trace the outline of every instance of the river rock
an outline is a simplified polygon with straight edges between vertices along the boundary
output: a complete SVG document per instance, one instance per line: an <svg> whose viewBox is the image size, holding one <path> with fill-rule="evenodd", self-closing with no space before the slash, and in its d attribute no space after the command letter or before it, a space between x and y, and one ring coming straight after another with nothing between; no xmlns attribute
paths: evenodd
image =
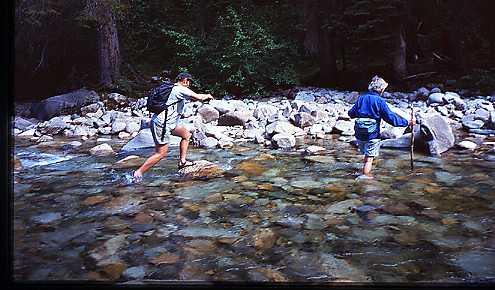
<svg viewBox="0 0 495 290"><path fill-rule="evenodd" d="M335 203L334 203L326 207L325 210L327 213L334 214L346 214L350 213L352 209L363 204L363 202L357 199L350 199Z"/></svg>
<svg viewBox="0 0 495 290"><path fill-rule="evenodd" d="M253 237L254 245L257 250L264 251L272 248L276 242L277 236L273 230L268 228L264 228L257 231Z"/></svg>
<svg viewBox="0 0 495 290"><path fill-rule="evenodd" d="M48 121L38 124L37 128L36 128L39 133L43 135L55 135L61 132L65 129L70 128L69 124L66 123L62 117L54 117Z"/></svg>
<svg viewBox="0 0 495 290"><path fill-rule="evenodd" d="M324 147L312 145L310 146L309 146L303 151L307 154L312 155L310 154L315 154L327 150Z"/></svg>
<svg viewBox="0 0 495 290"><path fill-rule="evenodd" d="M254 111L253 115L256 119L264 121L273 118L273 117L278 115L278 113L279 109L275 106L268 104L259 103Z"/></svg>
<svg viewBox="0 0 495 290"><path fill-rule="evenodd" d="M491 136L495 136L495 130L487 129L470 129L469 132L472 133L482 135Z"/></svg>
<svg viewBox="0 0 495 290"><path fill-rule="evenodd" d="M421 124L421 134L418 142L424 142L427 146L430 155L434 156L438 156L449 149L454 146L455 141L455 137L451 127L444 117L443 117L438 114L432 114L421 118L418 123Z"/></svg>
<svg viewBox="0 0 495 290"><path fill-rule="evenodd" d="M417 98L420 100L426 101L428 98L430 94L430 92L427 88L423 87L422 87L417 90Z"/></svg>
<svg viewBox="0 0 495 290"><path fill-rule="evenodd" d="M394 139L399 138L403 135L404 131L404 128L400 127L389 127L381 131L380 135L382 139Z"/></svg>
<svg viewBox="0 0 495 290"><path fill-rule="evenodd" d="M474 112L475 120L480 120L484 122L482 123L488 122L490 118L490 112L487 110L481 108L479 109L478 109Z"/></svg>
<svg viewBox="0 0 495 290"><path fill-rule="evenodd" d="M111 130L111 134L116 134L120 132L125 130L126 128L126 122L122 119L117 119L112 123Z"/></svg>
<svg viewBox="0 0 495 290"><path fill-rule="evenodd" d="M148 127L147 129L140 130L138 134L134 137L121 148L121 151L130 151L143 148L154 147L154 143L151 131ZM169 138L169 146L178 146L180 142L181 138L176 136L170 135Z"/></svg>
<svg viewBox="0 0 495 290"><path fill-rule="evenodd" d="M341 133L343 135L349 136L354 135L354 122L350 121L342 120L338 120L335 125L334 129L337 133Z"/></svg>
<svg viewBox="0 0 495 290"><path fill-rule="evenodd" d="M85 89L82 89L65 94L51 97L40 102L32 104L31 109L31 113L38 119L43 120L47 120L55 116L60 115L64 113L75 113L79 112L80 108L87 105L98 102L99 101L99 97L97 93L93 91L89 91Z"/></svg>
<svg viewBox="0 0 495 290"><path fill-rule="evenodd" d="M214 108L213 106L209 105L205 105L198 109L198 113L201 117L204 123L209 123L219 119L220 114L219 111Z"/></svg>
<svg viewBox="0 0 495 290"><path fill-rule="evenodd" d="M41 224L48 224L61 219L62 218L62 214L60 213L48 212L50 213L47 213L35 216L31 219L35 222Z"/></svg>
<svg viewBox="0 0 495 290"><path fill-rule="evenodd" d="M206 137L199 142L199 146L203 148L216 148L218 144L218 140L216 138L212 137Z"/></svg>
<svg viewBox="0 0 495 290"><path fill-rule="evenodd" d="M30 129L23 132L17 135L20 137L30 137L34 136L37 131L37 130L33 128L34 129Z"/></svg>
<svg viewBox="0 0 495 290"><path fill-rule="evenodd" d="M299 112L301 113L297 113L294 117L295 121L295 123L298 127L303 128L311 126L315 123L315 119L311 114L304 112Z"/></svg>
<svg viewBox="0 0 495 290"><path fill-rule="evenodd" d="M141 127L141 125L137 122L131 121L126 123L125 130L127 133L132 134L139 131Z"/></svg>
<svg viewBox="0 0 495 290"><path fill-rule="evenodd" d="M122 274L123 278L130 280L141 280L145 277L146 273L145 267L143 266L137 266L135 267L131 267L125 270Z"/></svg>
<svg viewBox="0 0 495 290"><path fill-rule="evenodd" d="M28 130L27 129L27 128L34 125L34 123L28 120L21 117L16 116L13 123L14 128L18 129L22 131Z"/></svg>
<svg viewBox="0 0 495 290"><path fill-rule="evenodd" d="M296 141L294 136L292 135L281 133L277 134L272 137L272 144L277 148L285 149L294 147L296 145Z"/></svg>
<svg viewBox="0 0 495 290"><path fill-rule="evenodd" d="M218 120L218 125L221 126L236 126L238 125L243 126L248 122L252 115L251 111L245 110L240 110L242 111L228 112L220 116Z"/></svg>
<svg viewBox="0 0 495 290"><path fill-rule="evenodd" d="M463 117L462 117L461 121L463 127L469 130L472 129L479 129L483 127L484 125L484 121L480 120L474 120L474 116L472 115L467 115Z"/></svg>
<svg viewBox="0 0 495 290"><path fill-rule="evenodd" d="M460 110L464 110L466 106L466 104L464 101L457 93L453 92L446 92L445 94L445 98L449 103L454 104L456 109Z"/></svg>
<svg viewBox="0 0 495 290"><path fill-rule="evenodd" d="M453 260L452 258L453 263L468 273L471 278L476 280L480 279L482 280L488 277L493 277L493 269L495 269L495 255L493 251L483 250L471 250L456 254Z"/></svg>
<svg viewBox="0 0 495 290"><path fill-rule="evenodd" d="M468 140L466 140L459 142L457 145L461 148L465 149L472 150L476 149L478 146L476 143Z"/></svg>
<svg viewBox="0 0 495 290"><path fill-rule="evenodd" d="M70 130L66 130L64 131L64 135L67 137L79 137L86 136L90 135L90 128L86 127L88 126L80 125L75 125L77 126L73 126Z"/></svg>
<svg viewBox="0 0 495 290"><path fill-rule="evenodd" d="M102 102L98 102L82 107L81 106L80 113L81 111L81 116L86 116L90 113L94 113L93 114L99 111L99 110L102 111L104 110L104 105Z"/></svg>
<svg viewBox="0 0 495 290"><path fill-rule="evenodd" d="M173 233L178 236L182 236L188 238L214 238L218 239L225 238L236 238L240 235L232 231L225 229L221 228L203 227L194 226L190 226Z"/></svg>
<svg viewBox="0 0 495 290"><path fill-rule="evenodd" d="M227 101L223 100L211 100L210 102L209 100L209 105L213 106L220 114L224 114L225 113L234 111L235 109L234 105Z"/></svg>
<svg viewBox="0 0 495 290"><path fill-rule="evenodd" d="M265 130L268 135L282 134L293 135L304 135L304 131L300 128L297 127L286 121L276 121L266 126Z"/></svg>
<svg viewBox="0 0 495 290"><path fill-rule="evenodd" d="M353 282L366 282L371 279L365 275L364 272L348 263L345 259L336 259L333 255L329 254L320 254L319 259L322 269L330 276L335 279L342 280Z"/></svg>
<svg viewBox="0 0 495 290"><path fill-rule="evenodd" d="M99 156L103 156L115 154L115 153L110 145L106 143L102 143L104 144L98 145L90 149L90 154Z"/></svg>
<svg viewBox="0 0 495 290"><path fill-rule="evenodd" d="M386 148L406 148L410 147L411 139L411 133L407 133L398 138L392 139L382 140L381 143L381 147Z"/></svg>
<svg viewBox="0 0 495 290"><path fill-rule="evenodd" d="M443 104L444 102L445 95L442 93L432 93L428 98L428 104Z"/></svg>
<svg viewBox="0 0 495 290"><path fill-rule="evenodd" d="M111 260L112 256L116 255L119 250L129 244L127 240L127 234L120 234L109 239L101 246L96 248L89 253L89 257L95 261L98 265L107 264L104 260Z"/></svg>
<svg viewBox="0 0 495 290"><path fill-rule="evenodd" d="M195 161L195 165L185 167L179 170L178 169L178 173L181 177L186 178L210 178L218 176L222 174L222 172L218 165L214 163L204 160L198 160L200 161Z"/></svg>

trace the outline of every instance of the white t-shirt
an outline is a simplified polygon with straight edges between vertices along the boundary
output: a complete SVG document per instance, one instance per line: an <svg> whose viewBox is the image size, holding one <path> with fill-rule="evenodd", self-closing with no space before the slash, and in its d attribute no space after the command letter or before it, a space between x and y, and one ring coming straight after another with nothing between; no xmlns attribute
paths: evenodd
<svg viewBox="0 0 495 290"><path fill-rule="evenodd" d="M186 99L191 101L191 97L195 94L192 90L184 86L179 85L175 85L172 90L168 99L167 104L173 104L168 107L167 120L167 124L173 125L177 124L180 118L183 113L185 102ZM157 121L162 124L164 120L165 116L165 111L164 111L157 115Z"/></svg>

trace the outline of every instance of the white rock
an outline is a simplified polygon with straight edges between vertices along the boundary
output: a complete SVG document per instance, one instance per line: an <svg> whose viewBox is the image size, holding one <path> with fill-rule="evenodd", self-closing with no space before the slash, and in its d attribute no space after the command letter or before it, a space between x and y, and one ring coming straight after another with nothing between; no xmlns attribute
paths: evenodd
<svg viewBox="0 0 495 290"><path fill-rule="evenodd" d="M125 130L126 128L126 122L122 120L116 120L112 123L111 130L111 134L115 134Z"/></svg>
<svg viewBox="0 0 495 290"><path fill-rule="evenodd" d="M204 148L213 148L217 147L218 143L218 140L213 137L208 137L202 140L201 141L199 145Z"/></svg>
<svg viewBox="0 0 495 290"><path fill-rule="evenodd" d="M118 134L118 138L122 139L126 139L131 137L131 134L130 134L126 132L121 132Z"/></svg>
<svg viewBox="0 0 495 290"><path fill-rule="evenodd" d="M36 129L30 129L28 130L23 132L18 135L20 137L29 137L34 136L34 135L36 131Z"/></svg>
<svg viewBox="0 0 495 290"><path fill-rule="evenodd" d="M126 124L125 130L126 132L131 134L135 132L138 132L141 126L136 122L131 121Z"/></svg>
<svg viewBox="0 0 495 290"><path fill-rule="evenodd" d="M106 143L103 144L99 145L98 145L90 149L90 154L100 156L110 155L115 153L110 145Z"/></svg>
<svg viewBox="0 0 495 290"><path fill-rule="evenodd" d="M308 154L313 154L327 150L324 147L312 145L308 147L303 151Z"/></svg>
<svg viewBox="0 0 495 290"><path fill-rule="evenodd" d="M476 143L468 140L465 140L458 143L458 146L465 149L472 150L476 149L479 146Z"/></svg>
<svg viewBox="0 0 495 290"><path fill-rule="evenodd" d="M296 142L295 137L292 135L281 133L273 136L272 139L273 144L278 148L286 149L287 148L291 148L295 146Z"/></svg>
<svg viewBox="0 0 495 290"><path fill-rule="evenodd" d="M334 127L334 131L335 131L342 134L343 135L348 135L346 136L354 135L354 122L350 121L342 120L338 120L335 125Z"/></svg>

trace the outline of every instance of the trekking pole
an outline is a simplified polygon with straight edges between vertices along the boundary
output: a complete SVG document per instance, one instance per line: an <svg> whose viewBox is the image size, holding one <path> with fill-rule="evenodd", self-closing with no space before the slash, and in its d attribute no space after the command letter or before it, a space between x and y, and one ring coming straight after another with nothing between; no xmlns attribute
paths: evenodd
<svg viewBox="0 0 495 290"><path fill-rule="evenodd" d="M410 152L410 161L411 171L415 170L414 169L414 125L411 125L411 133ZM411 120L413 120L414 116L414 110L411 102L409 102L409 103L411 110Z"/></svg>

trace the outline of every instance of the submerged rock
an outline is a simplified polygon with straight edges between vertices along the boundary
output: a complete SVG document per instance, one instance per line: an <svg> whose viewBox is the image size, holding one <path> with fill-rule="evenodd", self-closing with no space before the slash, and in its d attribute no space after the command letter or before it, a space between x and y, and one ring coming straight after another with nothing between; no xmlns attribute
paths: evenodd
<svg viewBox="0 0 495 290"><path fill-rule="evenodd" d="M255 248L262 251L267 250L273 247L275 243L277 237L275 233L272 229L261 229L256 232L256 233L253 238Z"/></svg>

